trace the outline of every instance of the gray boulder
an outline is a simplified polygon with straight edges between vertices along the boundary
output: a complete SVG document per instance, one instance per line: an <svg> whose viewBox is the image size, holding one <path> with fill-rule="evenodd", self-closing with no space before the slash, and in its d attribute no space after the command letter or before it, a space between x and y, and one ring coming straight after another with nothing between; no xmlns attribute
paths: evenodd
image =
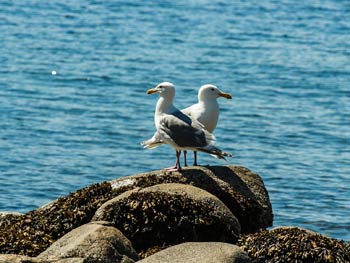
<svg viewBox="0 0 350 263"><path fill-rule="evenodd" d="M125 177L111 181L110 182L114 191L120 193L136 188L143 188L158 184L169 183L179 183L192 185L205 190L219 198L231 211L237 218L241 225L242 233L253 233L261 229L264 229L272 225L273 219L272 209L268 193L260 176L243 166L205 166L187 167L178 172L163 170L159 170Z"/></svg>
<svg viewBox="0 0 350 263"><path fill-rule="evenodd" d="M36 263L86 263L90 262L83 258L65 258L63 259L54 260L46 261L40 261Z"/></svg>
<svg viewBox="0 0 350 263"><path fill-rule="evenodd" d="M75 258L83 258L85 263L92 263L97 262L109 263L123 262L133 262L131 261L126 261L127 258L135 260L138 260L138 256L128 239L117 229L112 226L107 222L92 222L79 227L73 230L54 243L46 250L37 257L38 259L51 261Z"/></svg>
<svg viewBox="0 0 350 263"><path fill-rule="evenodd" d="M232 243L236 242L240 232L240 226L238 221L228 208L216 197L209 193L201 189L189 185L179 184L161 184L146 188L128 191L107 202L98 209L92 220L103 220L112 222L118 229L122 229L124 234L130 239L135 248L138 252L143 251L155 246L171 245L182 243L188 241L220 241Z"/></svg>
<svg viewBox="0 0 350 263"><path fill-rule="evenodd" d="M70 258L60 259L50 260L42 259L34 257L30 257L22 255L12 254L0 254L0 263L87 263L86 259L80 258Z"/></svg>
<svg viewBox="0 0 350 263"><path fill-rule="evenodd" d="M32 258L27 256L12 254L0 254L0 263L25 263L23 262L30 263L34 263L39 262L34 259L36 258Z"/></svg>
<svg viewBox="0 0 350 263"><path fill-rule="evenodd" d="M250 259L245 252L238 247L238 246L226 243L214 242L189 242L170 247L159 252L138 262L143 263L182 263L186 262L197 263L251 263Z"/></svg>

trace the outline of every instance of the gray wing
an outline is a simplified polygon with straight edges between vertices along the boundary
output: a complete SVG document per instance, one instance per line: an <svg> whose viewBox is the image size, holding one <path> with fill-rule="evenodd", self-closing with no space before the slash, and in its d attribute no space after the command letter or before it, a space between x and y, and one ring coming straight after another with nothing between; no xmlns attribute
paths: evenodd
<svg viewBox="0 0 350 263"><path fill-rule="evenodd" d="M211 134L203 129L203 125L184 114L180 110L171 114L167 114L162 118L161 123L160 129L168 135L178 146L183 147L199 148L204 147L211 144L215 141L215 137Z"/></svg>

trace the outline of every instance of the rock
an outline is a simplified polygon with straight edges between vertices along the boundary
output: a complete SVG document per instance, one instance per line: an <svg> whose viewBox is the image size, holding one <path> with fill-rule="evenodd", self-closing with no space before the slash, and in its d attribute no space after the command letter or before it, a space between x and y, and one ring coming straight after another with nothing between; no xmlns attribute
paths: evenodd
<svg viewBox="0 0 350 263"><path fill-rule="evenodd" d="M43 260L57 260L73 258L83 258L87 262L91 263L96 262L110 263L122 262L123 258L128 257L138 261L138 256L128 239L117 229L112 226L107 222L93 222L79 227L70 232L51 245L47 250L40 254L37 258Z"/></svg>
<svg viewBox="0 0 350 263"><path fill-rule="evenodd" d="M58 239L73 229L90 221L98 207L108 200L115 196L110 184L108 183L102 183L93 185L77 191L50 203L46 206L30 212L24 215L6 215L5 218L0 217L0 254L21 254L31 256L36 256L47 248Z"/></svg>
<svg viewBox="0 0 350 263"><path fill-rule="evenodd" d="M24 214L17 212L2 211L1 213L0 211L0 218L10 216L20 216Z"/></svg>
<svg viewBox="0 0 350 263"><path fill-rule="evenodd" d="M4 212L0 212L0 229L6 228L6 227L14 221L19 220L24 215L19 213Z"/></svg>
<svg viewBox="0 0 350 263"><path fill-rule="evenodd" d="M189 185L181 184L161 184L146 188L128 191L107 202L98 209L93 220L103 220L113 222L116 228L122 229L124 234L129 238L137 251L143 251L154 246L171 245L189 241L220 241L232 243L236 242L240 231L240 227L239 223L235 217L230 211L218 198L203 190Z"/></svg>
<svg viewBox="0 0 350 263"><path fill-rule="evenodd" d="M39 259L35 257L30 257L21 255L13 254L0 254L0 263L89 263L82 258L71 258L55 260L49 260Z"/></svg>
<svg viewBox="0 0 350 263"><path fill-rule="evenodd" d="M30 257L21 255L13 254L0 254L0 263L88 263L86 260L85 262L83 258L71 258L56 260L49 260L39 259L35 257Z"/></svg>
<svg viewBox="0 0 350 263"><path fill-rule="evenodd" d="M272 211L268 196L260 177L245 168L237 166L220 167L216 166L196 167L186 168L179 172L172 172L161 170L122 178L114 181L97 184L81 189L64 197L58 199L42 207L23 215L0 215L0 253L7 254L21 254L31 256L36 256L47 248L58 239L73 229L89 222L97 209L106 201L128 190L141 187L142 188L162 183L180 183L193 185L208 191L222 200L238 219L241 224L243 233L249 233L271 225L272 221Z"/></svg>
<svg viewBox="0 0 350 263"><path fill-rule="evenodd" d="M247 235L241 238L238 244L242 249L246 251L253 260L253 262L259 263L268 262L309 262L316 263L320 262L324 263L343 262L350 262L350 250L343 241L327 237L317 233L304 229L296 227L280 227L267 231L263 231L259 233Z"/></svg>
<svg viewBox="0 0 350 263"><path fill-rule="evenodd" d="M232 244L216 242L189 242L173 246L159 252L138 262L141 263L181 263L185 262L200 263L250 263L251 261L247 254L237 246Z"/></svg>
<svg viewBox="0 0 350 263"><path fill-rule="evenodd" d="M58 239L75 228L90 222L92 217L100 206L107 201L126 191L137 188L143 188L162 183L181 183L196 186L210 192L224 202L241 223L243 233L249 233L271 225L272 221L272 211L268 196L260 177L245 168L236 166L221 167L215 166L195 167L186 168L179 172L171 172L162 170L126 177L116 180L93 185L79 190L64 197L58 199L42 207L23 215L8 214L4 215L0 213L0 254L20 254L34 257L42 252Z"/></svg>
<svg viewBox="0 0 350 263"><path fill-rule="evenodd" d="M121 193L138 187L143 188L158 184L167 183L179 183L192 185L205 190L219 198L231 211L237 218L241 225L242 233L253 233L261 229L271 226L273 219L272 209L268 194L263 182L259 176L248 169L240 166L198 166L194 167L189 167L185 168L179 172L175 172L163 170L154 171L136 175L121 178L110 182L114 191Z"/></svg>
<svg viewBox="0 0 350 263"><path fill-rule="evenodd" d="M89 263L89 261L88 261L83 258L63 258L65 259L53 260L48 261L44 260L36 263Z"/></svg>
<svg viewBox="0 0 350 263"><path fill-rule="evenodd" d="M70 258L54 260L49 260L39 259L35 257L29 257L21 255L11 254L0 254L0 263L91 263L86 260L82 258ZM128 262L121 262L124 263L130 263ZM133 263L134 261L129 262Z"/></svg>
<svg viewBox="0 0 350 263"><path fill-rule="evenodd" d="M0 263L35 263L39 262L34 259L36 258L33 258L21 255L11 254L0 254Z"/></svg>

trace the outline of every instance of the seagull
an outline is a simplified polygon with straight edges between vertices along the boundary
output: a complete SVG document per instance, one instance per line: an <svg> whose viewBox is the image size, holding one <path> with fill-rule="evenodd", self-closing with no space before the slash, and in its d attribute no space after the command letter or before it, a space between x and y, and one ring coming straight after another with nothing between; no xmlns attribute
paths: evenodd
<svg viewBox="0 0 350 263"><path fill-rule="evenodd" d="M201 86L198 92L198 103L194 104L193 105L182 110L181 111L188 116L200 122L208 132L212 133L216 128L219 116L219 106L217 100L219 97L223 97L227 99L232 99L231 94L223 92L215 86L211 84L206 84ZM197 153L198 152L194 151L194 165L197 166ZM184 158L185 166L187 166L187 162L186 157L187 152L184 150Z"/></svg>
<svg viewBox="0 0 350 263"><path fill-rule="evenodd" d="M224 159L228 156L233 156L229 153L225 152L214 146L215 140L214 135L207 131L201 123L185 114L175 107L173 104L175 93L175 88L173 84L169 82L162 82L154 88L147 90L147 94L158 93L160 97L156 106L154 119L156 130L152 138L141 143L145 148L152 149L164 143L169 145L176 150L176 162L174 166L167 169L171 170L181 170L180 159L181 151L191 150L194 151L201 151L210 154L219 159Z"/></svg>

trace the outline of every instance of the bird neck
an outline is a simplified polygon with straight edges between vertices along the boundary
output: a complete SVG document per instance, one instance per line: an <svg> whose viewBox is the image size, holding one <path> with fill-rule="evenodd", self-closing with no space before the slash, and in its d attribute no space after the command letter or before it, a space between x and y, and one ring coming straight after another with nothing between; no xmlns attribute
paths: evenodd
<svg viewBox="0 0 350 263"><path fill-rule="evenodd" d="M205 107L209 107L214 109L218 109L219 108L217 100L213 98L203 98L199 97L198 99L198 103Z"/></svg>
<svg viewBox="0 0 350 263"><path fill-rule="evenodd" d="M173 105L173 98L165 98L161 96L158 101L156 107L154 118L155 125L157 129L160 124L160 121L162 114L169 114L176 111L176 109Z"/></svg>
<svg viewBox="0 0 350 263"><path fill-rule="evenodd" d="M213 131L216 127L219 117L219 107L216 99L212 99L210 100L201 101L197 104L199 104L199 108L201 109L201 113L199 119L198 119L205 127L209 132L213 132Z"/></svg>
<svg viewBox="0 0 350 263"><path fill-rule="evenodd" d="M175 109L175 107L173 105L173 98L170 97L169 99L168 97L166 98L161 96L158 101L156 107L156 114L166 113L170 113L174 111Z"/></svg>

